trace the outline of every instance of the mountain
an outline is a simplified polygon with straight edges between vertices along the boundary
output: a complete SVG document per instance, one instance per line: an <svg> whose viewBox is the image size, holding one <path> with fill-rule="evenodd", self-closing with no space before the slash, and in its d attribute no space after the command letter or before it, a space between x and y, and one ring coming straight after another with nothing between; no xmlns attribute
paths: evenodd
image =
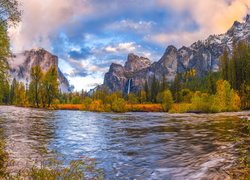
<svg viewBox="0 0 250 180"><path fill-rule="evenodd" d="M185 72L192 69L196 69L196 73L199 77L206 75L209 71L215 72L219 70L219 58L226 48L231 54L233 42L245 41L250 42L250 15L246 15L245 22L241 22L235 21L230 29L226 33L217 35L211 35L205 40L200 40L187 47L184 46L178 49L174 46L168 46L165 52L159 61L155 62L151 64L149 59L143 57L139 57L133 54L129 54L127 61L124 66L117 64L113 63L110 67L109 71L105 75L104 82L103 86L107 87L111 91L123 91L124 93L131 92L136 92L143 87L146 79L150 84L154 76L159 80L162 80L164 75L168 81L173 81L177 73Z"/></svg>
<svg viewBox="0 0 250 180"><path fill-rule="evenodd" d="M34 49L20 53L12 55L12 56L8 61L10 68L10 75L11 79L17 78L16 79L16 80L24 83L25 84L30 83L31 80L30 75L31 68L36 65L39 65L44 72L48 71L50 67L54 66L58 67L58 57L41 48L37 49ZM66 92L66 93L70 91L70 86L68 81L59 68L58 69L58 80L60 84L60 88L61 92Z"/></svg>

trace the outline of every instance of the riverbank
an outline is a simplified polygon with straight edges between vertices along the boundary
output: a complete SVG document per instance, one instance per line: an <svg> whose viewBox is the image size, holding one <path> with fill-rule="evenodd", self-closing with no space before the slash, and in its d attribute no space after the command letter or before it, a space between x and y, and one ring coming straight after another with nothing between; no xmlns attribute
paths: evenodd
<svg viewBox="0 0 250 180"><path fill-rule="evenodd" d="M124 112L163 112L163 109L161 104L126 104L125 107ZM60 104L52 106L52 109L61 110L78 110L91 111L83 105L81 104ZM93 110L95 112L111 112L110 108L109 107L105 109L101 109Z"/></svg>
<svg viewBox="0 0 250 180"><path fill-rule="evenodd" d="M49 110L65 110L80 111L99 112L115 112L111 110L110 105L105 108L100 108L96 107L91 109L90 108L86 108L83 104L55 104L48 108L44 108L40 107L38 108L30 106L15 106L18 107L29 108ZM210 112L194 110L190 110L190 104L186 103L174 103L168 113L173 114L182 114L186 113L199 114L216 114L231 113L248 111L250 112L249 110L232 111L228 112ZM161 104L126 104L125 107L122 112L164 112L163 108ZM14 106L12 105L0 105L1 106ZM249 117L246 118L250 120L250 114L249 112Z"/></svg>
<svg viewBox="0 0 250 180"><path fill-rule="evenodd" d="M123 112L164 112L163 108L161 104L126 104ZM77 110L82 111L101 112L112 112L110 107L104 108L96 108L91 109L87 108L82 104L56 104L58 105L54 105L49 109L56 110ZM209 114L224 113L222 112L210 112L194 110L191 109L191 104L187 103L174 103L168 113L174 114L177 113L189 113L200 114L205 113ZM230 111L233 113L236 111ZM241 111L237 111L235 112L239 112Z"/></svg>

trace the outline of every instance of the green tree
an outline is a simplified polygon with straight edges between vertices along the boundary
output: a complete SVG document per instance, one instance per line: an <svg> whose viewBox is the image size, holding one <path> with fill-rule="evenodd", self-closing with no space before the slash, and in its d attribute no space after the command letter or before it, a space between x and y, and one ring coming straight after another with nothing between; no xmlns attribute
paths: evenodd
<svg viewBox="0 0 250 180"><path fill-rule="evenodd" d="M229 71L229 58L228 51L225 49L223 54L220 58L220 66L222 74L222 78L226 80L229 80L229 73L228 75Z"/></svg>
<svg viewBox="0 0 250 180"><path fill-rule="evenodd" d="M146 79L144 86L144 90L146 94L146 101L150 101L150 93L148 83Z"/></svg>
<svg viewBox="0 0 250 180"><path fill-rule="evenodd" d="M150 93L151 97L150 98L151 102L156 103L157 101L157 95L159 92L159 84L158 80L157 80L155 75L154 74L151 84Z"/></svg>
<svg viewBox="0 0 250 180"><path fill-rule="evenodd" d="M41 102L42 83L43 74L40 66L38 65L31 68L31 81L29 87L29 92L30 100L34 106L39 107L39 106Z"/></svg>
<svg viewBox="0 0 250 180"><path fill-rule="evenodd" d="M230 111L238 111L240 108L240 98L236 92L232 89L228 81L223 80L219 80L217 83L217 88L216 95L215 95L212 107L213 111L219 112Z"/></svg>
<svg viewBox="0 0 250 180"><path fill-rule="evenodd" d="M14 92L15 96L14 105L21 106L27 106L28 104L27 98L26 96L26 92L25 85L23 83L19 82L17 82L15 87Z"/></svg>
<svg viewBox="0 0 250 180"><path fill-rule="evenodd" d="M145 91L144 90L140 90L139 95L139 100L141 104L145 103L147 100L147 95Z"/></svg>
<svg viewBox="0 0 250 180"><path fill-rule="evenodd" d="M46 73L43 78L42 81L42 88L44 92L45 102L49 108L52 103L54 98L58 98L57 97L59 93L59 84L57 78L58 80L58 72L56 67L54 66L52 66Z"/></svg>
<svg viewBox="0 0 250 180"><path fill-rule="evenodd" d="M14 78L11 85L10 92L10 104L14 104L16 97L15 90L17 86L17 82L15 78Z"/></svg>
<svg viewBox="0 0 250 180"><path fill-rule="evenodd" d="M157 96L157 101L162 104L163 109L165 112L169 111L169 110L171 107L173 103L173 99L172 94L170 90L164 90L166 91L160 92Z"/></svg>
<svg viewBox="0 0 250 180"><path fill-rule="evenodd" d="M10 54L9 47L9 39L7 35L7 28L4 24L3 26L0 22L0 97L1 97L0 102L1 104L1 100L2 102L5 95L6 87L7 82L8 84L7 78L8 80L8 67L7 58Z"/></svg>
<svg viewBox="0 0 250 180"><path fill-rule="evenodd" d="M123 113L121 112L126 112L126 102L123 98L119 98L117 99L113 102L112 103L111 110L114 112Z"/></svg>
<svg viewBox="0 0 250 180"><path fill-rule="evenodd" d="M9 87L8 80L8 74L7 72L9 67L8 66L7 58L10 56L10 48L9 39L7 31L8 30L8 26L11 25L15 24L20 21L20 16L21 14L18 8L18 4L19 5L17 0L1 0L0 3L0 103L5 102L3 103L8 103L9 99L8 93Z"/></svg>
<svg viewBox="0 0 250 180"><path fill-rule="evenodd" d="M179 93L182 87L181 87L182 85L181 80L181 76L182 76L179 72L175 77L175 78L172 84L171 89L174 99L175 102L180 102L180 95Z"/></svg>
<svg viewBox="0 0 250 180"><path fill-rule="evenodd" d="M128 96L128 102L131 104L137 104L138 103L138 99L136 95L134 93L130 93Z"/></svg>

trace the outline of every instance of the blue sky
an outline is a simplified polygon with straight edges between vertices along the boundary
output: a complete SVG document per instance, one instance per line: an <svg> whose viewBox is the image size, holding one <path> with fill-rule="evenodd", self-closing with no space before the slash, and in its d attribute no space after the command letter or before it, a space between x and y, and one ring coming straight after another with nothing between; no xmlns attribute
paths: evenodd
<svg viewBox="0 0 250 180"><path fill-rule="evenodd" d="M159 60L160 57L164 52L167 46L172 44L178 47L185 45L187 46L200 39L204 39L211 34L223 33L231 26L234 20L242 20L249 10L250 2L246 0L138 0L47 0L20 0L24 14L23 15L23 20L18 27L10 30L13 51L17 52L41 46L59 57L59 66L66 76L78 91L82 89L88 90L103 82L103 78L109 67L112 62L124 64L126 60L128 53L134 53L141 56L147 57L153 61Z"/></svg>

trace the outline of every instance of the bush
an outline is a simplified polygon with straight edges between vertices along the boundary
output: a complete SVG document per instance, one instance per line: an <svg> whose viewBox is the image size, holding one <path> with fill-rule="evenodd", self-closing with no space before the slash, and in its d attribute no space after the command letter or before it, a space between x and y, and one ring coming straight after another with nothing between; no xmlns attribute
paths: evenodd
<svg viewBox="0 0 250 180"><path fill-rule="evenodd" d="M177 104L173 104L170 110L169 109L169 113L184 113L188 112L191 108L191 104L189 103L181 103Z"/></svg>
<svg viewBox="0 0 250 180"><path fill-rule="evenodd" d="M157 95L157 102L161 103L162 105L162 107L165 112L169 111L169 110L171 107L173 103L173 99L172 94L170 90L166 90L162 92Z"/></svg>
<svg viewBox="0 0 250 180"><path fill-rule="evenodd" d="M91 102L92 104L92 99L90 97L86 97L83 101L83 105L85 110L89 110L90 108Z"/></svg>
<svg viewBox="0 0 250 180"><path fill-rule="evenodd" d="M89 111L98 112L104 112L105 108L102 101L100 100L95 100L93 101L92 101L89 107Z"/></svg>
<svg viewBox="0 0 250 180"><path fill-rule="evenodd" d="M128 103L133 104L137 104L138 103L138 99L136 95L132 93L131 92L128 96Z"/></svg>
<svg viewBox="0 0 250 180"><path fill-rule="evenodd" d="M126 101L124 99L120 98L117 99L113 102L111 106L111 110L114 112L123 113L121 112L126 112Z"/></svg>
<svg viewBox="0 0 250 180"><path fill-rule="evenodd" d="M190 110L197 111L207 112L211 112L211 107L213 100L213 96L210 95L206 93L202 93L198 91L197 93L196 91L191 100L191 105Z"/></svg>

